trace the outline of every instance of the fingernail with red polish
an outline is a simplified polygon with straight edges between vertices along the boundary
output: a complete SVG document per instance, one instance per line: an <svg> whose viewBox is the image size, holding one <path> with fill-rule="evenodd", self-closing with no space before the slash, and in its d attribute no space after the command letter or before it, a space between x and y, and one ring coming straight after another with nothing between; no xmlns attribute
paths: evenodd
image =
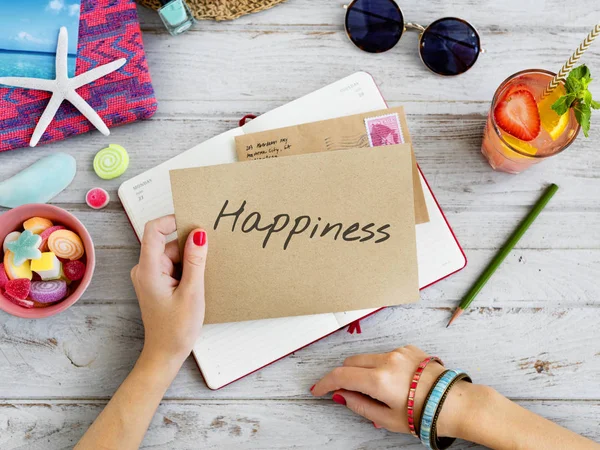
<svg viewBox="0 0 600 450"><path fill-rule="evenodd" d="M197 231L194 235L193 237L193 241L196 246L204 246L206 242L206 232L202 231Z"/></svg>
<svg viewBox="0 0 600 450"><path fill-rule="evenodd" d="M311 393L313 391L316 385L313 385L310 389Z"/></svg>
<svg viewBox="0 0 600 450"><path fill-rule="evenodd" d="M346 405L346 401L344 397L338 394L334 394L332 398L332 400L336 403L343 405Z"/></svg>
<svg viewBox="0 0 600 450"><path fill-rule="evenodd" d="M373 425L376 429L380 429L381 427L374 422L373 421Z"/></svg>

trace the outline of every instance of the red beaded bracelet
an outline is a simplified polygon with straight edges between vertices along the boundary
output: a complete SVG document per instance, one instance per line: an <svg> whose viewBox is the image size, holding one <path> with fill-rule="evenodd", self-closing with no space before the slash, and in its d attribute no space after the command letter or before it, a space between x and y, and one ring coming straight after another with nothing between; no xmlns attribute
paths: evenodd
<svg viewBox="0 0 600 450"><path fill-rule="evenodd" d="M443 366L444 365L440 358L433 356L425 359L420 363L416 370L411 383L408 395L407 408L408 424L410 432L413 436L419 438L417 431L415 427L414 408L414 400L418 383L424 370L428 364L432 361L436 361Z"/></svg>

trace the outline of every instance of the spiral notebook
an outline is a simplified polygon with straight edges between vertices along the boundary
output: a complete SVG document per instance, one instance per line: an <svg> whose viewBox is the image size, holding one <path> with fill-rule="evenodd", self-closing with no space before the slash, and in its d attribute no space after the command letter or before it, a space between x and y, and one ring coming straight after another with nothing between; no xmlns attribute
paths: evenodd
<svg viewBox="0 0 600 450"><path fill-rule="evenodd" d="M141 239L145 222L174 212L170 185L169 170L230 163L237 162L235 136L338 117L383 109L387 106L373 78L365 72L358 72L323 88L264 114L240 127L226 132L200 144L172 159L123 183L119 190L119 196L137 236ZM209 325L205 326L193 352L197 363L209 388L218 389L262 368L378 310L362 310L348 312ZM416 230L419 288L424 288L462 269L466 264L466 258L423 175L419 173L430 221L416 226Z"/></svg>

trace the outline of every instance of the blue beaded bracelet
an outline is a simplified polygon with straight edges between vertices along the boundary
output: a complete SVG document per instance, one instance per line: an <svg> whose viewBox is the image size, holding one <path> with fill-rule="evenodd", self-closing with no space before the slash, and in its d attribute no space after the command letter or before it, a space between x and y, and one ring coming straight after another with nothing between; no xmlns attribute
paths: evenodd
<svg viewBox="0 0 600 450"><path fill-rule="evenodd" d="M432 425L435 417L445 393L457 377L467 375L461 370L458 369L454 370L448 370L440 376L428 396L425 405L423 409L420 427L420 437L421 441L426 448L433 450L431 443L431 439Z"/></svg>

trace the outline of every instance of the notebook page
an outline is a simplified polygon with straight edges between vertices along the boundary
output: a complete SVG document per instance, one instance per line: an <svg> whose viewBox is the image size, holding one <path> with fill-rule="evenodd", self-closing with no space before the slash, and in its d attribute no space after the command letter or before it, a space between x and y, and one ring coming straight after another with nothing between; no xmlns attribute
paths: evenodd
<svg viewBox="0 0 600 450"><path fill-rule="evenodd" d="M305 346L340 328L334 314L315 315L221 324L205 325L200 338L193 349L193 353L209 388L217 389Z"/></svg>
<svg viewBox="0 0 600 450"><path fill-rule="evenodd" d="M417 256L419 275L419 285L421 289L464 267L466 260L444 218L440 209L436 203L432 193L421 174L420 175L425 199L430 218L429 222L416 225ZM375 309L334 313L341 328L377 310Z"/></svg>
<svg viewBox="0 0 600 450"><path fill-rule="evenodd" d="M417 254L419 273L419 285L421 289L463 268L466 264L466 259L444 218L442 211L437 204L430 189L427 185L422 175L420 175L427 207L430 217L430 221L416 226Z"/></svg>
<svg viewBox="0 0 600 450"><path fill-rule="evenodd" d="M291 126L303 123L312 122L388 108L385 101L371 75L365 72L357 72L351 75L309 94L263 114L243 126L244 133L248 134L267 130Z"/></svg>
<svg viewBox="0 0 600 450"><path fill-rule="evenodd" d="M145 172L123 183L120 187L118 193L138 238L141 240L145 224L149 221L174 212L169 174L169 170L175 169L231 163L237 161L235 146L235 137L244 134L241 128L236 128L216 136Z"/></svg>

